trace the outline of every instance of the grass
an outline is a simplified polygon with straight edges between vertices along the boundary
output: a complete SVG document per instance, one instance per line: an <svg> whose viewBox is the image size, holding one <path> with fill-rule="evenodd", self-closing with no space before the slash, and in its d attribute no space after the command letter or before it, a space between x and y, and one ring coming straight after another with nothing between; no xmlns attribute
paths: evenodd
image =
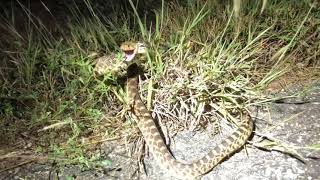
<svg viewBox="0 0 320 180"><path fill-rule="evenodd" d="M305 1L268 1L261 15L261 3L244 4L240 18L235 18L231 6L226 3L220 4L215 1L192 1L163 3L149 16L143 16L133 1L125 6L112 5L113 13L105 14L100 7L111 8L100 1L98 6L85 0L80 5L74 2L65 13L62 22L58 14L51 12L50 7L43 5L55 23L50 23L32 13L27 5L19 3L11 9L6 9L1 18L6 33L1 35L2 50L0 56L3 61L0 74L0 108L1 126L0 135L7 138L2 144L11 151L22 148L24 143L31 143L27 150L43 154L50 159L55 159L62 164L78 164L84 167L94 167L106 163L93 149L102 142L127 136L134 138L138 135L128 133L133 127L132 122L122 116L125 111L123 104L126 96L123 85L113 76L107 75L103 78L97 78L93 72L95 57L119 51L118 46L121 42L132 39L145 42L149 47L146 67L145 78L141 83L141 93L149 108L165 123L169 124L171 131L186 129L196 130L214 122L214 117L220 116L235 119L240 111L252 104L259 105L268 101L265 92L273 93L300 80L314 79L319 77L319 64L316 59L320 54L319 48L320 42L315 40L319 35L319 7L311 7ZM19 8L26 16L24 27L18 27L16 12ZM21 134L30 138L30 140L21 138ZM307 71L309 76L302 76Z"/></svg>

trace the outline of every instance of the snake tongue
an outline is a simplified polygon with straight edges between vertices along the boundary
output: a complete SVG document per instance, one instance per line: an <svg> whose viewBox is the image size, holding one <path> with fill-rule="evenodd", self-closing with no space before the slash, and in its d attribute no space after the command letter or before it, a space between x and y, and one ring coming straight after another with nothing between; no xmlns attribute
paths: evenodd
<svg viewBox="0 0 320 180"><path fill-rule="evenodd" d="M132 61L134 59L135 55L135 54L133 50L131 51L125 51L125 61L128 62Z"/></svg>

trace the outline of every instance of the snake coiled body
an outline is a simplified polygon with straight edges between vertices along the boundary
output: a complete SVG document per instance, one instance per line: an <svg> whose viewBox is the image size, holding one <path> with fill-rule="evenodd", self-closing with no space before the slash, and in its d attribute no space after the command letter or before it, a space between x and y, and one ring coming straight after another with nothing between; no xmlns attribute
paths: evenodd
<svg viewBox="0 0 320 180"><path fill-rule="evenodd" d="M236 131L235 131L218 145L214 148L206 155L200 159L190 164L184 164L176 160L172 155L167 148L153 119L151 115L142 101L139 94L138 83L138 72L136 64L131 64L128 69L128 77L127 84L128 96L130 100L131 106L131 110L133 114L139 128L151 153L154 157L157 162L162 168L166 169L174 176L183 179L194 179L206 173L216 166L224 159L240 148L244 145L251 134L253 129L253 125L250 116L246 113L242 119L241 123Z"/></svg>
<svg viewBox="0 0 320 180"><path fill-rule="evenodd" d="M127 89L129 101L130 111L138 126L150 151L154 158L161 167L169 171L171 175L183 179L194 179L208 172L223 160L231 155L245 144L253 131L253 124L251 118L247 112L245 112L238 127L235 131L218 145L212 149L209 153L200 159L188 164L181 163L174 158L168 149L150 113L144 104L139 94L138 82L139 76L138 66L136 62L138 58L136 56L140 54L145 54L146 52L144 45L140 43L126 42L121 45L120 49L125 53L125 58L122 65L127 66ZM102 65L97 64L95 70L97 72L105 72L107 67L111 65L110 72L117 72L120 66L117 66L113 61L107 62L107 66L102 63Z"/></svg>

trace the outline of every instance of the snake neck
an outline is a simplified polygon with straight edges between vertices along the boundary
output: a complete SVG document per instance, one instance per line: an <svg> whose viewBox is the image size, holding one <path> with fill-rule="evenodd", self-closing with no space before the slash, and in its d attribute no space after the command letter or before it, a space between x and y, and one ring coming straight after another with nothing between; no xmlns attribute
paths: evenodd
<svg viewBox="0 0 320 180"><path fill-rule="evenodd" d="M137 105L135 103L136 99L139 98L138 93L138 78L139 74L138 70L138 66L135 62L134 64L131 64L127 69L127 77L128 75L127 84L127 89L128 97L131 102L129 102L131 107L134 110Z"/></svg>
<svg viewBox="0 0 320 180"><path fill-rule="evenodd" d="M130 79L138 77L139 73L139 69L137 64L136 63L132 63L134 64L129 65L127 69L127 73L128 79Z"/></svg>
<svg viewBox="0 0 320 180"><path fill-rule="evenodd" d="M253 126L251 119L248 113L245 113L241 123L237 129L217 146L210 151L206 155L190 164L185 164L180 162L175 159L167 148L153 119L150 113L142 101L139 95L138 82L139 70L138 65L134 63L129 66L127 70L128 75L127 86L128 97L130 101L131 110L136 118L134 118L137 123L140 130L143 135L147 145L150 151L158 162L161 167L168 170L174 176L184 179L194 179L206 173L245 144L252 132Z"/></svg>

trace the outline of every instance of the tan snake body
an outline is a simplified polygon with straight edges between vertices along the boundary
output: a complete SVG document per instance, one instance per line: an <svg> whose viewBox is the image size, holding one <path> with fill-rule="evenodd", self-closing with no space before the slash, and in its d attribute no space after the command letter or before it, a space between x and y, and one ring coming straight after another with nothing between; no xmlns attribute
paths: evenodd
<svg viewBox="0 0 320 180"><path fill-rule="evenodd" d="M170 172L173 176L184 179L194 179L206 173L212 169L224 159L228 157L244 145L251 134L253 129L253 124L251 118L248 113L245 113L237 130L235 131L218 145L212 149L209 153L200 159L195 161L190 164L185 164L180 162L175 159L167 148L153 119L140 97L138 86L138 75L137 64L134 63L127 68L128 76L127 85L128 97L130 101L130 107L139 128L151 153L159 165ZM120 49L126 53L128 49L136 51L137 47L131 47L130 44L123 44ZM134 48L136 49L129 49Z"/></svg>

